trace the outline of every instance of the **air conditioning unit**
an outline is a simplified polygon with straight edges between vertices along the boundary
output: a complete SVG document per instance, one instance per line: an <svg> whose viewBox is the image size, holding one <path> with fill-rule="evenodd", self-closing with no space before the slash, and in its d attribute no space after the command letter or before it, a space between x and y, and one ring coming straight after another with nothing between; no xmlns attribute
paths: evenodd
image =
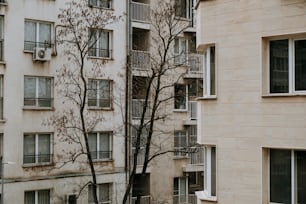
<svg viewBox="0 0 306 204"><path fill-rule="evenodd" d="M34 47L33 60L36 61L47 61L51 60L51 48L42 48L36 47L35 49Z"/></svg>

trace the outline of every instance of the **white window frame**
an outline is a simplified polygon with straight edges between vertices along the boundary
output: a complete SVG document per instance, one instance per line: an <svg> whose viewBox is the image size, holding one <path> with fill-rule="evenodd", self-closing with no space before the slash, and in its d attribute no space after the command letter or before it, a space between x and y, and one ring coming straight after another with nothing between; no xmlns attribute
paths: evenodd
<svg viewBox="0 0 306 204"><path fill-rule="evenodd" d="M90 29L89 32L89 41L94 40L94 43L89 43L88 56L88 57L93 58L112 59L113 57L113 43L112 45L113 39L113 32L112 30L100 29ZM108 48L107 52L110 54L107 56L101 56L104 54L100 54L100 51L104 49L100 48L100 34L104 32L108 33ZM95 49L94 48L96 49L94 55L91 54L91 49ZM92 32L96 32L96 36L92 35Z"/></svg>
<svg viewBox="0 0 306 204"><path fill-rule="evenodd" d="M214 48L216 52L216 49L214 45L206 48L206 50L204 54L204 66L203 79L204 85L203 89L204 93L203 94L204 98L207 97L216 97L216 53L215 54L214 59L215 60L214 65L214 75L212 76L211 58L211 49ZM211 82L213 76L214 78L214 91L215 93L212 93L213 89L212 91Z"/></svg>
<svg viewBox="0 0 306 204"><path fill-rule="evenodd" d="M305 94L306 94L306 89L303 91L296 91L295 88L295 61L294 63L295 55L295 51L294 53L295 47L295 41L302 40L306 40L305 36L304 38L280 38L270 39L268 42L268 50L267 55L268 53L267 68L268 66L267 74L267 78L268 84L267 82L268 89L268 93L271 95L290 94L298 93ZM276 41L279 40L288 40L288 92L280 93L271 93L270 80L270 42L272 41Z"/></svg>
<svg viewBox="0 0 306 204"><path fill-rule="evenodd" d="M206 197L212 199L213 201L216 197L217 196L212 194L213 190L216 192L217 195L217 186L215 186L216 189L212 189L212 174L215 173L216 176L216 172L213 172L212 171L212 150L214 147L215 153L215 163L216 161L216 147L214 146L205 146L205 162L204 181L204 193ZM215 171L217 171L217 164L215 167ZM217 180L215 180L215 185L217 185Z"/></svg>
<svg viewBox="0 0 306 204"><path fill-rule="evenodd" d="M102 79L94 79L90 78L92 79L88 79L88 84L89 85L95 81L97 82L96 91L96 96L95 101L96 99L96 105L90 105L89 103L89 94L88 97L87 96L88 103L88 107L91 108L112 109L112 96L113 90L112 92L113 86L113 82L112 80ZM100 99L101 100L105 98L101 98L100 93L100 83L102 83L102 81L107 82L108 82L109 86L108 95L109 93L109 99L108 99L110 104L108 105L110 106L104 106L100 103ZM88 87L88 95L90 91L89 86Z"/></svg>
<svg viewBox="0 0 306 204"><path fill-rule="evenodd" d="M25 162L24 160L26 159L23 159L23 164L26 165L35 165L48 164L52 163L52 156L53 152L52 145L53 140L52 139L52 134L50 133L24 133L24 134L23 138L25 143L25 136L30 136L30 135L35 137L35 154L33 156L35 157L35 161L31 163L29 162ZM48 162L39 162L39 157L38 159L39 151L39 141L38 139L40 135L49 135L50 141L50 147L49 157L50 161ZM26 150L23 150L23 157L25 157L25 153L24 151ZM24 147L22 148L25 148L25 144Z"/></svg>
<svg viewBox="0 0 306 204"><path fill-rule="evenodd" d="M24 50L24 51L29 52L34 52L34 50L37 47L42 48L51 48L54 41L54 36L53 32L52 32L54 28L54 24L53 22L43 21L37 20L25 19L24 24L25 27L27 22L35 23L36 33L36 38L34 44L35 42L35 45L33 50L29 49L25 49L27 48L24 46ZM49 46L42 46L39 44L44 42L39 42L40 37L39 32L40 28L40 24L50 25L50 39ZM25 46L26 43L26 41L23 42ZM25 37L24 35L24 39L25 40ZM26 35L26 33L23 34Z"/></svg>
<svg viewBox="0 0 306 204"><path fill-rule="evenodd" d="M95 154L96 158L97 159L93 159L93 161L108 161L112 159L113 148L112 143L113 145L113 133L110 131L106 131L108 132L92 132L88 134L95 134L96 138L96 156ZM104 151L102 150L100 150L100 134L108 134L109 140L109 145L108 143L109 151L109 157L107 158L100 158L100 151ZM92 153L91 154L92 156Z"/></svg>
<svg viewBox="0 0 306 204"><path fill-rule="evenodd" d="M38 194L40 191L44 191L48 190L49 192L49 203L51 203L51 190L49 189L40 189L42 190L37 190L25 191L24 195L25 194L28 192L34 192L35 194L35 204L39 204L39 203L38 200L39 202L38 198Z"/></svg>
<svg viewBox="0 0 306 204"><path fill-rule="evenodd" d="M112 203L113 193L113 183L100 183L102 184L97 184L97 189L96 187L97 192L98 202L102 204L110 204ZM99 187L100 188L104 185L108 185L109 196L109 200L107 201L100 201ZM92 193L89 189L90 185L88 187L88 204L94 204L94 202L90 202L89 198L89 194Z"/></svg>
<svg viewBox="0 0 306 204"><path fill-rule="evenodd" d="M188 203L188 177L176 177L173 179L178 179L178 188L176 191L173 187L173 193L174 197L177 196L178 196L178 203ZM185 194L181 194L181 189L184 185L185 183ZM182 200L183 197L186 200Z"/></svg>
<svg viewBox="0 0 306 204"><path fill-rule="evenodd" d="M52 77L36 76L24 76L24 108L37 108L44 109L42 108L49 109L53 107L53 97L54 85L54 81ZM43 79L42 78L50 79L51 80L50 89L50 98L46 98L46 100L50 100L50 106L44 106L40 105L39 90L39 79ZM27 78L31 78L35 79L35 98L30 98L27 100L34 100L35 104L33 105L29 105L25 104L26 99L25 96L25 79Z"/></svg>

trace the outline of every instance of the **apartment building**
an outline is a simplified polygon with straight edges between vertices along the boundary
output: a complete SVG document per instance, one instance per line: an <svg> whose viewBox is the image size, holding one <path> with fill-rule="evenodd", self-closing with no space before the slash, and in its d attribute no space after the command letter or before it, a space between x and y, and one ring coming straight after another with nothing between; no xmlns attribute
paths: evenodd
<svg viewBox="0 0 306 204"><path fill-rule="evenodd" d="M56 35L61 23L58 18L61 8L65 8L67 1L41 0L0 0L0 7L0 99L1 161L3 165L1 176L1 196L3 203L46 204L50 203L63 204L79 204L92 203L91 192L91 185L81 189L91 179L88 162L78 160L58 168L63 162L67 152L74 150L74 143L65 146L58 129L42 122L62 110L70 108L69 104L62 104L65 100L57 86L57 76L60 69L69 62L63 46L57 46ZM86 109L88 113L103 117L103 121L96 124L89 136L89 141L97 177L99 202L108 203L114 203L121 202L125 186L124 139L123 117L124 101L121 95L125 79L119 75L125 73L126 53L126 22L124 19L104 28L107 30L100 30L101 34L99 38L93 42L95 44L85 59L85 71L92 70L93 64L103 62L103 75L88 79L89 91ZM122 15L126 10L126 4L116 0L89 0L87 8L89 12L98 9L107 10L117 16Z"/></svg>
<svg viewBox="0 0 306 204"><path fill-rule="evenodd" d="M149 163L145 176L141 174L144 161L145 145L145 139L148 134L147 130L143 130L143 138L137 160L137 173L132 192L132 203L135 203L138 196L141 196L140 202L145 204L148 203L196 203L195 192L203 188L203 169L204 171L203 149L197 147L196 143L197 139L197 112L196 99L202 96L204 59L204 55L196 53L196 31L195 26L196 20L194 10L195 0L174 0L174 4L176 20L188 26L184 31L177 36L171 45L170 52L173 57L172 64L180 70L169 75L174 86L170 86L168 94L174 98L161 105L159 116L168 115L164 120L156 121L155 125L150 154L153 155L166 151L170 151L155 158ZM136 131L133 127L137 128L140 122L144 103L145 103L145 95L148 82L151 77L150 73L151 67L156 62L153 55L159 55L154 48L157 44L155 36L157 32L154 16L149 14L159 9L164 3L157 0L131 0L129 5L130 9L130 53L131 81L132 86L131 97L131 110L132 156L136 148L135 143ZM148 110L145 117L145 122L150 123L150 113ZM150 101L153 104L153 96ZM190 147L189 152L185 151Z"/></svg>
<svg viewBox="0 0 306 204"><path fill-rule="evenodd" d="M302 0L289 1L285 0L235 0L223 1L213 0L209 1L199 0L197 6L197 48L206 55L204 86L204 97L198 101L198 142L205 147L205 164L204 189L196 193L198 203L240 204L295 203L306 203L305 171L306 151L305 125L306 97L306 57L306 2Z"/></svg>

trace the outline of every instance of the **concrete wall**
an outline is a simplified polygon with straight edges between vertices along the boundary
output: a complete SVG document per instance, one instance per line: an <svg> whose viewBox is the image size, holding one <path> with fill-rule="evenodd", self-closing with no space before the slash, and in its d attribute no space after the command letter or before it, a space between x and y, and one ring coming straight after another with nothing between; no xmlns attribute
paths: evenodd
<svg viewBox="0 0 306 204"><path fill-rule="evenodd" d="M224 1L213 0L209 1L200 1L197 11L198 24L197 29L197 43L200 50L208 44L215 44L216 50L217 96L216 100L200 100L199 105L199 143L206 145L215 145L217 154L217 203L223 204L232 203L239 204L250 203L269 203L268 197L269 193L268 188L268 159L267 148L306 149L306 141L305 137L306 129L305 125L306 117L306 98L304 94L298 96L294 94L267 97L267 70L267 44L270 37L281 36L285 38L298 36L296 34L306 37L306 2L302 0L289 1L285 0L230 0ZM202 199L201 204L209 203Z"/></svg>

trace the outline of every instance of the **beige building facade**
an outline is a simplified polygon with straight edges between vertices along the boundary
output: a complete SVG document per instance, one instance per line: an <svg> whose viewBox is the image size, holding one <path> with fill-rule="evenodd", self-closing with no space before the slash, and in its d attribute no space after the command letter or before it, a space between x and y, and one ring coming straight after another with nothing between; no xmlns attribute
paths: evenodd
<svg viewBox="0 0 306 204"><path fill-rule="evenodd" d="M302 203L306 203L306 181L305 172L306 150L305 126L306 92L306 2L302 0L289 1L285 0L235 0L223 1L213 0L209 1L199 0L197 6L197 48L205 54L204 97L198 100L198 142L205 146L205 183L203 191L197 192L197 200L199 204L213 203L226 204L231 203L235 204Z"/></svg>

